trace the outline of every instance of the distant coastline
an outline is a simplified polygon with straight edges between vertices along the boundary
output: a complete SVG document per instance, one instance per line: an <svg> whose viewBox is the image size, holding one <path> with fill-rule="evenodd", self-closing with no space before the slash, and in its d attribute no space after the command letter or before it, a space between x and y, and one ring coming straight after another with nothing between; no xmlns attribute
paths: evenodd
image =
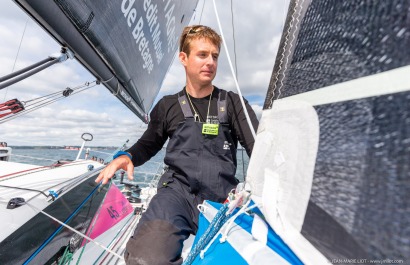
<svg viewBox="0 0 410 265"><path fill-rule="evenodd" d="M80 149L82 147L80 146L68 146L62 145L64 146L8 146L14 149L59 149L70 150L66 147L76 148ZM89 148L95 150L114 150L118 148L119 147L109 146L88 146L84 148ZM71 149L71 150L75 150L76 149Z"/></svg>

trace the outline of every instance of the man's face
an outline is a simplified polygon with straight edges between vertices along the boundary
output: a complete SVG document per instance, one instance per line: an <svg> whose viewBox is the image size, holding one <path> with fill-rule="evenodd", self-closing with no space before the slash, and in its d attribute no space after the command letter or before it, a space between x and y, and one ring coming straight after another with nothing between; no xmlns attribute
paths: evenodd
<svg viewBox="0 0 410 265"><path fill-rule="evenodd" d="M215 77L217 70L219 51L218 47L213 44L208 40L204 39L194 39L190 44L190 53L188 57L185 53L180 54L181 61L186 68L187 75L191 82L200 83L198 84L205 85L210 84Z"/></svg>

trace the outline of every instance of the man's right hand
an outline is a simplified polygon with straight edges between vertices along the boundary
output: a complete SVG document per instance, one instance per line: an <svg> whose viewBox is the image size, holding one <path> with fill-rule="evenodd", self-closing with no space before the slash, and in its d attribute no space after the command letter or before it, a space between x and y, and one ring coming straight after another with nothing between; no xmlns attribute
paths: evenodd
<svg viewBox="0 0 410 265"><path fill-rule="evenodd" d="M133 180L134 166L130 158L126 155L122 155L110 162L99 175L96 179L95 182L99 183L101 180L103 185L107 183L109 179L113 177L113 176L117 170L122 169L125 171L127 171L127 175L129 180Z"/></svg>

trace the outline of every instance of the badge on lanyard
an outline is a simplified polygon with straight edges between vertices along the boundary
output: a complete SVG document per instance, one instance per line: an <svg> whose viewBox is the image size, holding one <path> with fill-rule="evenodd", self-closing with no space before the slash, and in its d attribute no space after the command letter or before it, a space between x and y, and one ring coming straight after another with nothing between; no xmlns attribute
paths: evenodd
<svg viewBox="0 0 410 265"><path fill-rule="evenodd" d="M202 134L209 135L218 135L219 124L212 124L204 123L202 126Z"/></svg>

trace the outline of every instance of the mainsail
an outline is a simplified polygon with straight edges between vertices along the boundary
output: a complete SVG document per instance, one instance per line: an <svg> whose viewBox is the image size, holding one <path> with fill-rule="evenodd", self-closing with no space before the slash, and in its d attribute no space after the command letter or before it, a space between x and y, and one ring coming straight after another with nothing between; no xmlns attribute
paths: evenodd
<svg viewBox="0 0 410 265"><path fill-rule="evenodd" d="M410 26L409 19L410 1L340 1L336 0L318 1L291 1L288 15L264 108L267 112L278 107L291 109L294 102L302 102L311 105L317 113L320 131L319 140L312 178L310 194L301 227L301 234L326 257L334 263L367 263L371 260L410 261L410 169L410 85L408 79L410 75ZM275 165L281 170L276 170L274 161L269 162L278 177L284 168L296 170L288 162L294 160L312 159L312 157L289 157L273 149L273 155L284 165ZM310 136L308 131L303 135L296 136L284 150L291 149L293 145L304 141ZM251 185L256 186L267 179L258 179L251 170L255 168L251 162L249 169ZM280 149L282 143L272 137L272 148ZM296 195L298 187L290 185L286 193ZM291 117L283 114L283 121L291 123ZM262 190L252 190L261 195ZM293 211L289 206L286 211Z"/></svg>
<svg viewBox="0 0 410 265"><path fill-rule="evenodd" d="M146 121L148 113L157 95L177 49L179 34L184 26L188 24L198 1L161 1L157 0L147 1L126 0L120 1L112 1L58 0L54 1L42 0L16 0L16 2L63 46L74 52L76 58L118 98L141 119Z"/></svg>

